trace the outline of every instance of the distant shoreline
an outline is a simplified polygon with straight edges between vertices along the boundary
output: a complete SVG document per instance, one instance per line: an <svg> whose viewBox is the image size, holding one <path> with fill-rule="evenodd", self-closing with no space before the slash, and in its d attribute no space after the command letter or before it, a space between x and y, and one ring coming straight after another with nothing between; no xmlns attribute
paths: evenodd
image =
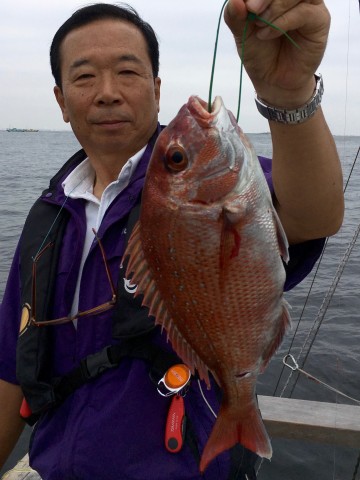
<svg viewBox="0 0 360 480"><path fill-rule="evenodd" d="M61 130L43 129L39 128L41 129L24 129L23 128L25 134L28 130L29 131L41 133L68 133L74 135L73 131L69 129ZM360 135L350 134L333 134L334 139L335 138L359 138L360 140ZM270 131L265 131L263 132L243 132L247 135L253 136L256 135L270 135ZM0 132L6 132L8 131L8 127L6 128L0 128Z"/></svg>

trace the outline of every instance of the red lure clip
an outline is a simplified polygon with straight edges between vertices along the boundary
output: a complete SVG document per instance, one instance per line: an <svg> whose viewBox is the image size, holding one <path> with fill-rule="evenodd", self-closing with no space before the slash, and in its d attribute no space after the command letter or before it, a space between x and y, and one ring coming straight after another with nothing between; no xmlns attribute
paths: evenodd
<svg viewBox="0 0 360 480"><path fill-rule="evenodd" d="M176 453L180 451L183 445L185 433L185 426L186 420L185 413L184 400L181 395L175 395L172 399L168 413L165 432L165 446L168 451L172 453Z"/></svg>

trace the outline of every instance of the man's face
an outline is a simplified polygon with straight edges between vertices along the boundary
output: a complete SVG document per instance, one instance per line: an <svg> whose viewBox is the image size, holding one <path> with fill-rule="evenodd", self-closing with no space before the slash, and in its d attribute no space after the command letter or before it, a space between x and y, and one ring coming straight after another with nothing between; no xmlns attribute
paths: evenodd
<svg viewBox="0 0 360 480"><path fill-rule="evenodd" d="M151 62L147 50L146 42L140 30L130 23L117 20L107 19L98 21L74 30L65 37L60 50L61 60L62 89L55 87L54 91L65 121L70 123L77 138L89 156L118 155L120 159L127 159L146 144L156 128L159 108L160 90L160 78L153 79Z"/></svg>

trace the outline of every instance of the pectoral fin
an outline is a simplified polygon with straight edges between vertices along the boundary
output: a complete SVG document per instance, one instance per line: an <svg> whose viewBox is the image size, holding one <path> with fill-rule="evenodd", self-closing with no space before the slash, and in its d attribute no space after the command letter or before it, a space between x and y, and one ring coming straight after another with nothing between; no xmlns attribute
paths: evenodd
<svg viewBox="0 0 360 480"><path fill-rule="evenodd" d="M241 221L244 217L244 209L242 205L234 205L232 204L223 208L220 219L222 223L222 229L220 239L220 266L221 270L225 269L231 260L239 255L241 244L241 240L240 229Z"/></svg>
<svg viewBox="0 0 360 480"><path fill-rule="evenodd" d="M279 217L274 207L273 209L273 213L274 223L276 227L279 249L280 249L280 253L285 263L288 263L289 259L289 255L288 251L289 245L287 237L284 229L282 225Z"/></svg>

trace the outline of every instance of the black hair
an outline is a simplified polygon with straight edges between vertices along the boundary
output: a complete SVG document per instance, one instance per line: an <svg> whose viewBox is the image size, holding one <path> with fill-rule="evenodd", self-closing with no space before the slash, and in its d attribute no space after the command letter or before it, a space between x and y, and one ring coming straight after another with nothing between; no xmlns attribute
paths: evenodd
<svg viewBox="0 0 360 480"><path fill-rule="evenodd" d="M99 3L81 8L76 11L63 23L54 36L50 49L50 58L51 70L55 80L56 85L61 88L62 79L61 78L61 62L60 47L65 37L72 31L78 28L103 19L116 19L129 22L136 26L142 33L146 42L149 56L151 61L153 75L155 79L159 72L159 44L155 33L152 27L139 16L135 9L126 4L117 5L102 3Z"/></svg>

